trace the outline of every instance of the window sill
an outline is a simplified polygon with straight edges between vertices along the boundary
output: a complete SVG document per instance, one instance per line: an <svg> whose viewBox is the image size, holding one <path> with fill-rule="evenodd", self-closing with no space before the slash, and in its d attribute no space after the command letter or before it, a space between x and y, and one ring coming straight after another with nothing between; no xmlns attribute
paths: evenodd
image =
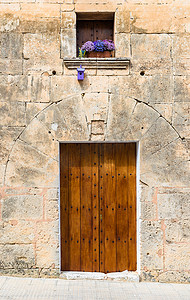
<svg viewBox="0 0 190 300"><path fill-rule="evenodd" d="M89 69L125 69L128 67L130 60L130 58L65 58L64 61L66 68L71 69L75 69L79 67L81 64L83 68Z"/></svg>

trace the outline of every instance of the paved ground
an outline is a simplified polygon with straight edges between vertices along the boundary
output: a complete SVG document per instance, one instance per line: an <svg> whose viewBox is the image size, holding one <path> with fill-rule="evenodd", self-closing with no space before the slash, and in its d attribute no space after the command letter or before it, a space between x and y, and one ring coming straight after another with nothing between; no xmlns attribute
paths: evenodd
<svg viewBox="0 0 190 300"><path fill-rule="evenodd" d="M132 283L103 280L74 280L52 279L40 279L24 278L4 277L0 277L0 299L7 300L26 300L67 300L118 300L138 299L155 300L159 299L166 300L164 299L178 300L176 299L185 300L190 300L190 285L180 284L149 283L141 282L143 283Z"/></svg>

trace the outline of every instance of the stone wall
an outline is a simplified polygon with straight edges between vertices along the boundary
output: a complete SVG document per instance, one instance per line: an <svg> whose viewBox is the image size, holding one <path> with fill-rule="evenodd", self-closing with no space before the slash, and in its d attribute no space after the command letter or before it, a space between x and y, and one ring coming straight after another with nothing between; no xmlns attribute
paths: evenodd
<svg viewBox="0 0 190 300"><path fill-rule="evenodd" d="M115 141L140 141L140 158L139 199L141 208L140 221L140 274L142 280L173 282L187 282L190 267L189 246L189 221L190 209L189 194L190 190L189 153L190 124L188 119L190 106L190 58L189 54L190 42L190 17L188 0L130 0L126 1L84 0L20 0L0 0L0 188L0 273L39 276L59 276L59 206L58 202L59 186L59 142L66 141L110 140ZM76 70L67 69L62 59L76 57L76 12L109 12L115 12L115 29L116 57L131 57L131 61L125 70L86 69L85 79L82 83L77 82Z"/></svg>

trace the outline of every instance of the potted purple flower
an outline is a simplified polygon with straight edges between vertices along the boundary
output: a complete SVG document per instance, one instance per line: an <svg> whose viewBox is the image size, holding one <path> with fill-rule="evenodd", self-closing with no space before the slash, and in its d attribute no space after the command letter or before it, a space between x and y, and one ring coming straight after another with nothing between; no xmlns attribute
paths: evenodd
<svg viewBox="0 0 190 300"><path fill-rule="evenodd" d="M82 45L81 49L82 51L86 51L87 55L87 57L110 57L114 56L114 52L115 48L114 42L111 40L107 40L108 39L104 40L99 40L92 42L93 41L88 41Z"/></svg>

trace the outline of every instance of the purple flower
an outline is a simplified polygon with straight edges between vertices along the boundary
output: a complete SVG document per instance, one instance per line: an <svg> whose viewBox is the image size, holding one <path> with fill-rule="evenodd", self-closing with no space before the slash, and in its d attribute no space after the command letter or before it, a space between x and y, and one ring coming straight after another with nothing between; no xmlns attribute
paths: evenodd
<svg viewBox="0 0 190 300"><path fill-rule="evenodd" d="M104 46L105 46L105 50L109 50L110 51L115 50L115 46L113 41L111 40L103 40Z"/></svg>
<svg viewBox="0 0 190 300"><path fill-rule="evenodd" d="M92 41L88 41L82 45L81 50L86 50L86 52L90 52L94 50L94 43Z"/></svg>
<svg viewBox="0 0 190 300"><path fill-rule="evenodd" d="M104 42L100 40L98 40L94 42L94 50L96 51L103 52L105 49Z"/></svg>

